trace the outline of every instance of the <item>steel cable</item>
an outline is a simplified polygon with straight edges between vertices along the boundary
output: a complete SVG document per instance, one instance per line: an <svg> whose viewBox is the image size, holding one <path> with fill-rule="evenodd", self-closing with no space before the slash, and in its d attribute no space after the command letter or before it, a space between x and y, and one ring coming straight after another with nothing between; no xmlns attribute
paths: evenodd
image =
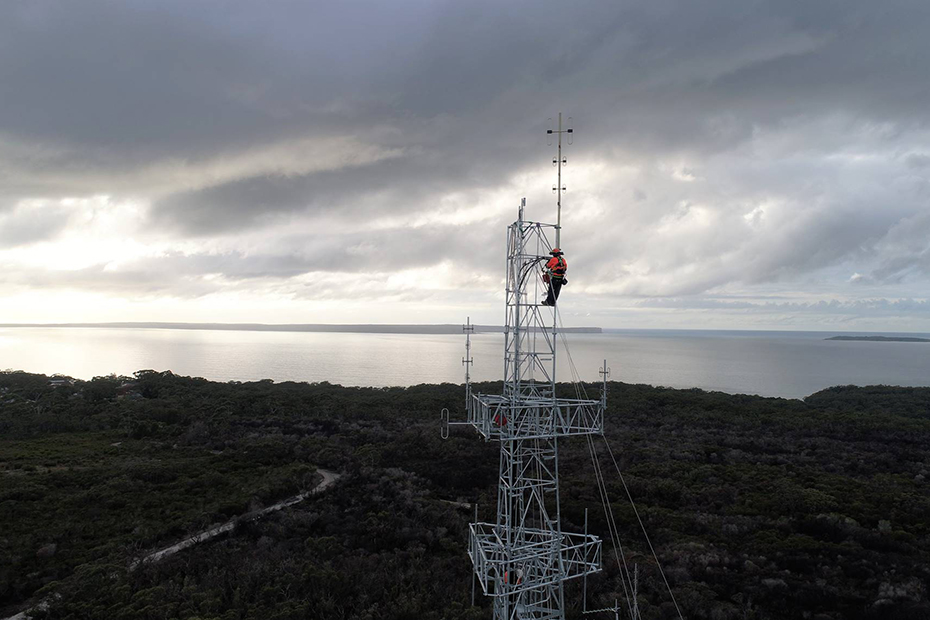
<svg viewBox="0 0 930 620"><path fill-rule="evenodd" d="M655 551L642 520L636 507L631 494L621 472L618 464L606 437L603 437L604 441L627 496L648 545L664 582L680 619L683 620L683 616L667 579L664 571Z"/></svg>
<svg viewBox="0 0 930 620"><path fill-rule="evenodd" d="M619 533L613 513L599 461L592 436L588 434L589 450L591 454L602 503L608 519L608 527L616 557L619 549L618 565L621 571L621 580L627 600L631 618L636 618L633 605L630 601L627 591L627 581L629 581L630 592L634 590L633 583L619 539ZM620 469L611 447L605 435L601 435L641 530L648 545L680 620L684 620L683 616L644 524ZM569 362L573 385L577 397L587 399L587 393L576 367L563 331L564 327L560 315L556 312L557 319L560 327L559 333Z"/></svg>

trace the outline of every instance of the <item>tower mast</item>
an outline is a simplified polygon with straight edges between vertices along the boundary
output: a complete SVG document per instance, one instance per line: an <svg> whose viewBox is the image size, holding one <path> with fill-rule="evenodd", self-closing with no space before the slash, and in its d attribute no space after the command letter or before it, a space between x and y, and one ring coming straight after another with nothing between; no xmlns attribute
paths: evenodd
<svg viewBox="0 0 930 620"><path fill-rule="evenodd" d="M601 571L601 539L586 533L569 533L562 530L559 495L558 438L602 433L606 395L599 399L561 398L556 395L556 309L541 304L546 288L539 275L539 267L558 242L560 225L525 220L525 198L519 206L517 220L507 228L504 352L504 385L502 394L476 394L466 387L467 415L465 422L449 422L448 410L443 410L443 436L448 436L448 425L469 424L485 439L501 442L496 521L470 523L468 552L483 593L493 599L494 620L564 620L564 581Z"/></svg>

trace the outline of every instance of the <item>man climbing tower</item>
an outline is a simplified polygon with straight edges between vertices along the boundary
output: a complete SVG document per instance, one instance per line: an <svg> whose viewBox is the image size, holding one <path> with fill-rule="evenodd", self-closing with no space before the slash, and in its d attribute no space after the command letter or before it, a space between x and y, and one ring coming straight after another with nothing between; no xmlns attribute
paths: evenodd
<svg viewBox="0 0 930 620"><path fill-rule="evenodd" d="M550 306L555 306L557 300L562 286L567 282L565 276L567 269L567 263L563 257L563 253L559 248L555 248L549 253L553 256L547 262L544 269L543 277L544 281L548 283L548 295L541 305Z"/></svg>

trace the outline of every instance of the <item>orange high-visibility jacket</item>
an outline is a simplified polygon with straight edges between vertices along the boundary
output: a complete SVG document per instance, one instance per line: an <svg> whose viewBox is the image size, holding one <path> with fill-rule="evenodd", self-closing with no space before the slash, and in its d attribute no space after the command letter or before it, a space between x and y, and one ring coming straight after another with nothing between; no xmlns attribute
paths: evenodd
<svg viewBox="0 0 930 620"><path fill-rule="evenodd" d="M552 256L546 264L546 269L550 272L552 277L557 278L564 278L567 268L567 263L562 256Z"/></svg>

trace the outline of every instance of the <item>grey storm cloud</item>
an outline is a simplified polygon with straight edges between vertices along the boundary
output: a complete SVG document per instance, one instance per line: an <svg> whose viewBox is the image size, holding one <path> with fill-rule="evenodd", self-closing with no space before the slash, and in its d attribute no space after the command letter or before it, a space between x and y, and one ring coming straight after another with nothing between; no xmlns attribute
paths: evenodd
<svg viewBox="0 0 930 620"><path fill-rule="evenodd" d="M864 316L862 315L892 316L904 313L917 313L926 314L930 313L930 302L911 299L902 299L891 301L884 299L865 299L848 301L832 299L809 303L804 302L776 301L753 302L749 301L704 298L696 299L668 298L658 298L639 301L636 306L642 308L714 310L790 314L807 313L847 315Z"/></svg>
<svg viewBox="0 0 930 620"><path fill-rule="evenodd" d="M764 295L773 287L875 296L883 286L896 298L922 297L930 271L926 213L930 186L930 77L930 4L923 2L732 0L704 3L646 0L631 2L357 2L31 2L0 5L0 248L52 240L74 223L70 212L31 217L27 201L103 195L146 205L140 229L126 234L185 242L182 249L128 262L123 275L95 266L71 281L76 286L150 287L170 292L171 281L219 273L226 282L292 278L315 272L370 274L453 262L463 272L497 276L500 262L476 256L475 248L499 247L501 217L493 214L476 224L403 227L455 194L466 204L495 187L526 191L532 206L549 199L548 185L523 187L521 177L548 170L545 128L558 108L572 113L577 140L569 152L566 239L577 241L569 254L579 287L605 287L617 295L695 297L741 288ZM255 242L263 230L278 230L292 220L304 227ZM389 216L402 222L396 229L366 228L365 223ZM574 215L575 204L592 210L591 220ZM240 237L253 246L232 250Z"/></svg>
<svg viewBox="0 0 930 620"><path fill-rule="evenodd" d="M366 164L362 167L319 172L295 176L271 175L241 179L217 186L172 194L155 202L152 219L156 224L191 234L206 234L246 228L274 216L308 210L318 214L336 214L344 218L365 218L373 214L404 215L419 211L442 194L460 187L462 166L440 165L427 161L412 162L405 157L381 163Z"/></svg>
<svg viewBox="0 0 930 620"><path fill-rule="evenodd" d="M541 7L538 3L406 3L402 8L382 3L117 3L12 3L4 6L2 127L13 136L80 147L123 164L160 156L193 158L304 132L310 135L366 131L384 122L411 133L411 141L431 142L419 123L433 124L438 118L467 119L450 132L437 132L451 150L465 148L498 162L526 149L500 148L527 131L525 119L546 118L555 99L604 128L601 141L623 138L641 146L713 148L747 136L755 123L778 122L788 115L840 109L882 118L924 118L927 8L918 2L867 3L742 2L734 0L707 5L673 2L559 4Z"/></svg>
<svg viewBox="0 0 930 620"><path fill-rule="evenodd" d="M164 293L179 297L197 297L218 291L223 284L232 283L243 287L256 280L272 285L302 275L329 272L354 275L367 274L373 279L383 280L396 271L432 266L436 256L445 251L467 257L469 248L480 241L481 231L452 236L443 226L387 231L375 239L363 233L344 233L315 244L308 244L303 236L285 236L277 239L277 252L247 253L239 251L220 253L199 252L191 253L174 252L129 261L118 270L108 269L106 264L95 264L77 270L48 271L33 269L0 271L0 283L13 286L34 285L76 289L91 287L104 292L150 295ZM478 259L465 259L458 264L462 272L479 267ZM325 289L336 295L339 281L338 277L327 280Z"/></svg>
<svg viewBox="0 0 930 620"><path fill-rule="evenodd" d="M391 273L406 269L426 267L434 263L436 256L446 252L467 257L469 246L477 242L478 233L455 235L443 227L434 226L405 230L390 230L374 238L369 234L356 232L336 235L316 243L307 243L303 236L283 237L277 240L278 249L277 253L246 254L239 252L220 254L173 254L166 256L146 259L133 264L133 268L149 272L165 271L184 275L215 274L234 280L257 278L285 278L313 272L374 273Z"/></svg>

